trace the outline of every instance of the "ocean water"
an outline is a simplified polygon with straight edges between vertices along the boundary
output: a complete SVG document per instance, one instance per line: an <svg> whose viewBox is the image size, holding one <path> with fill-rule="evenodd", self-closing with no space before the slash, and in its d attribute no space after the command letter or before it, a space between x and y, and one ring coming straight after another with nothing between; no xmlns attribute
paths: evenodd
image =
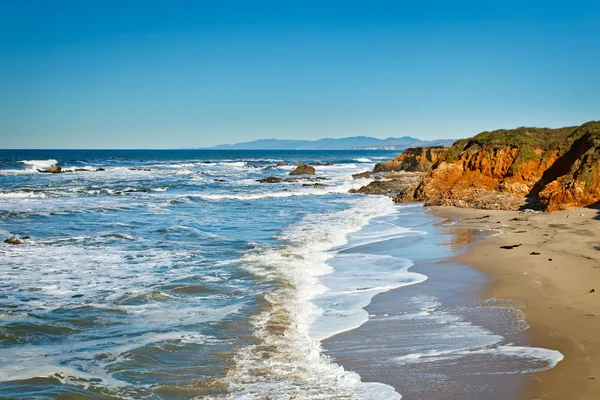
<svg viewBox="0 0 600 400"><path fill-rule="evenodd" d="M403 388L362 378L358 373L343 367L324 351L321 341L361 326L370 318L365 308L377 294L407 286L417 291L428 275L410 270L417 258L443 259L433 246L421 253L412 238L437 237L432 221L416 226L413 214L425 215L422 205L397 206L387 197L348 194L348 190L368 183L366 179L353 180L351 174L371 169L376 162L393 157L396 152L332 151L69 151L0 150L0 237L31 236L23 245L0 244L0 398L232 399L399 399ZM446 314L438 320L453 326L455 337L470 330L476 338L455 349L430 330L430 346L418 346L393 360L393 368L429 362L451 351L453 359L467 359L496 351L507 364L531 365L509 373L550 368L561 359L560 353L503 342L502 332L484 331L474 318ZM307 179L273 184L256 182L269 175L287 177L293 166L275 166L279 161L320 163L316 167L318 181ZM407 319L434 315L437 300L431 293L415 294ZM54 165L69 169L83 168L94 171L50 174L36 172Z"/></svg>

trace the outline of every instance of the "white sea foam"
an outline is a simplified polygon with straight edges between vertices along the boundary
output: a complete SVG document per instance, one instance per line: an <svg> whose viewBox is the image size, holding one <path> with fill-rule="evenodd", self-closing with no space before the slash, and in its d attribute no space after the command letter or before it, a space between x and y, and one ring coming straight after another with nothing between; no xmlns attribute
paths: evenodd
<svg viewBox="0 0 600 400"><path fill-rule="evenodd" d="M46 193L22 192L0 192L0 198L10 199L14 199L33 198L46 197Z"/></svg>
<svg viewBox="0 0 600 400"><path fill-rule="evenodd" d="M372 163L373 161L371 159L367 158L357 158L355 159L354 160L361 163Z"/></svg>
<svg viewBox="0 0 600 400"><path fill-rule="evenodd" d="M287 244L277 249L270 249L244 257L246 268L262 280L284 283L281 287L265 296L268 308L253 319L254 333L259 343L242 349L235 357L235 367L229 371L226 380L229 386L231 399L293 398L312 399L335 398L358 399L398 399L402 397L391 387L383 384L362 382L359 375L345 370L322 354L320 342L309 334L313 322L324 312L314 304L313 299L328 289L320 283L319 277L331 273L333 268L326 261L335 255L329 250L346 242L348 233L358 230L372 218L394 212L393 204L389 198L370 198L353 202L351 208L326 215L311 215L285 230L280 237ZM256 371L269 371L265 373L256 373Z"/></svg>
<svg viewBox="0 0 600 400"><path fill-rule="evenodd" d="M393 357L392 362L398 365L408 365L418 363L454 363L457 358L469 357L471 365L478 365L482 371L469 371L470 374L477 373L493 374L498 373L512 374L537 371L553 368L564 356L558 351L540 348L514 345L506 342L503 337L465 319L461 316L443 308L437 299L433 296L422 295L413 298L413 302L419 305L420 310L415 312L401 315L378 317L376 318L388 320L392 319L411 320L411 325L418 326L427 326L425 330L419 331L420 339L420 344L414 344L405 355ZM517 325L523 329L518 320L514 321L511 317L508 323ZM485 362L491 358L496 362ZM529 367L523 370L523 365ZM501 363L498 357L503 358Z"/></svg>
<svg viewBox="0 0 600 400"><path fill-rule="evenodd" d="M334 260L335 273L322 278L322 283L328 288L327 292L318 297L315 302L325 311L311 328L311 336L316 339L322 340L345 331L357 328L368 321L368 314L364 309L377 294L408 285L421 283L427 279L426 275L407 271L413 264L408 260L385 255L361 254L354 253L347 255L338 255Z"/></svg>
<svg viewBox="0 0 600 400"><path fill-rule="evenodd" d="M57 160L53 159L49 159L47 160L26 160L18 161L21 163L27 165L31 169L35 171L35 170L40 169L46 169L51 167L57 164L58 162Z"/></svg>

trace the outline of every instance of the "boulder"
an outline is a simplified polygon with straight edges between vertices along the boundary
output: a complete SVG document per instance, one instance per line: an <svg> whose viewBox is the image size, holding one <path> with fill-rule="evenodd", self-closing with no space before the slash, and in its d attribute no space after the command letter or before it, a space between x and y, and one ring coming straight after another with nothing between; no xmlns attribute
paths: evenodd
<svg viewBox="0 0 600 400"><path fill-rule="evenodd" d="M97 167L96 172L100 172L107 171L103 168L98 168Z"/></svg>
<svg viewBox="0 0 600 400"><path fill-rule="evenodd" d="M314 168L314 167L304 163L300 163L291 173L290 171L290 175L314 175L316 172Z"/></svg>
<svg viewBox="0 0 600 400"><path fill-rule="evenodd" d="M278 183L285 182L285 179L273 176L267 176L269 177L257 180L257 182L264 183Z"/></svg>
<svg viewBox="0 0 600 400"><path fill-rule="evenodd" d="M288 165L285 161L281 161L277 163L276 166L279 167L286 166Z"/></svg>
<svg viewBox="0 0 600 400"><path fill-rule="evenodd" d="M352 175L353 179L368 178L369 178L372 176L372 172L368 171L363 171L365 172L357 173Z"/></svg>
<svg viewBox="0 0 600 400"><path fill-rule="evenodd" d="M57 166L53 166L45 170L42 170L38 169L38 172L43 173L60 173L64 172L61 167Z"/></svg>
<svg viewBox="0 0 600 400"><path fill-rule="evenodd" d="M22 240L18 237L15 236L5 240L4 243L10 244L12 245L16 245L23 244L23 240Z"/></svg>

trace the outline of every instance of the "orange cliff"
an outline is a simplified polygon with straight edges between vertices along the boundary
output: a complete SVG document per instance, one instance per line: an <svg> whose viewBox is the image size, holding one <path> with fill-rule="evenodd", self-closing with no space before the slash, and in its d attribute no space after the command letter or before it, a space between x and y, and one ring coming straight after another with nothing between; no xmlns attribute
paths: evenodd
<svg viewBox="0 0 600 400"><path fill-rule="evenodd" d="M594 205L600 201L600 122L594 121L580 126L555 129L541 128L522 128L484 132L471 138L458 140L449 148L430 148L408 149L393 160L376 165L374 172L395 171L423 172L418 182L408 194L404 191L393 198L398 202L423 201L429 204L494 209L540 208L549 211Z"/></svg>

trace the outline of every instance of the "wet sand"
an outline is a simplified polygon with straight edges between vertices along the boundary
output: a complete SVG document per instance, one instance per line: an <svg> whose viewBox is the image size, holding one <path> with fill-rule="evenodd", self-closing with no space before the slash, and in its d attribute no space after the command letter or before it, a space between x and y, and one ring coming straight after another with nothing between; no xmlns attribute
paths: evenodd
<svg viewBox="0 0 600 400"><path fill-rule="evenodd" d="M394 252L415 262L411 271L425 274L429 277L425 282L392 290L375 296L365 309L369 314L369 320L359 328L333 336L322 344L327 354L347 369L358 372L364 381L382 382L392 386L408 400L413 399L444 400L515 399L527 388L531 374L512 372L531 368L531 361L472 353L464 357L443 356L438 359L405 363L401 360L412 355L440 351L487 348L494 335L505 338L496 345L530 346L531 342L520 326L523 321L520 302L487 303L482 295L489 285L489 278L483 273L456 259L472 242L478 242L490 232L445 226L451 216L447 211L442 214L437 209L438 219L429 214L398 217L401 225L430 232L425 236L400 238L394 241L394 249L374 245L368 251ZM429 308L422 306L428 302L435 304Z"/></svg>
<svg viewBox="0 0 600 400"><path fill-rule="evenodd" d="M433 207L432 212L440 216L448 216L461 219L455 227L501 229L502 234L486 238L455 259L478 269L490 277L490 282L482 296L515 299L524 301L526 318L531 327L526 332L533 345L560 351L565 357L555 368L530 375L521 397L525 399L572 399L583 400L600 398L600 213L593 209L576 209L551 213L537 213L460 209L445 207Z"/></svg>

